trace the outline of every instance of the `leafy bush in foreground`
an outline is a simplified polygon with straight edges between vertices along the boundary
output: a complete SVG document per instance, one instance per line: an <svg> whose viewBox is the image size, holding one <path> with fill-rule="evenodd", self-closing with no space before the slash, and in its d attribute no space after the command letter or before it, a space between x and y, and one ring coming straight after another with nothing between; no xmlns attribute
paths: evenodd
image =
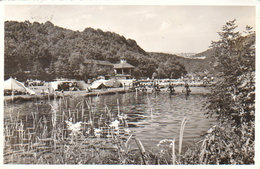
<svg viewBox="0 0 260 169"><path fill-rule="evenodd" d="M236 28L235 19L226 23L223 27L222 32L219 32L220 40L216 42L212 42L212 47L216 48L215 57L215 63L214 63L218 81L212 89L212 93L209 97L207 108L208 108L208 115L216 117L220 123L210 129L203 142L196 150L188 151L182 160L184 164L254 164L255 128L255 36L248 25L246 28L246 35L242 36L240 33L235 31Z"/></svg>

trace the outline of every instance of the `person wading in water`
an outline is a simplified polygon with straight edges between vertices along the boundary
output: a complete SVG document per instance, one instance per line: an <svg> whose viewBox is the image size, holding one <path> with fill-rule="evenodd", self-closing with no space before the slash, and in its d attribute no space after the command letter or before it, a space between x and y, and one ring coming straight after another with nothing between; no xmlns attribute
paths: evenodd
<svg viewBox="0 0 260 169"><path fill-rule="evenodd" d="M170 91L170 94L174 94L175 90L173 85L170 83L168 89L166 89Z"/></svg>
<svg viewBox="0 0 260 169"><path fill-rule="evenodd" d="M187 98L190 94L191 90L190 91L189 84L186 82L185 81L184 90L187 90L185 91L186 93L186 100Z"/></svg>

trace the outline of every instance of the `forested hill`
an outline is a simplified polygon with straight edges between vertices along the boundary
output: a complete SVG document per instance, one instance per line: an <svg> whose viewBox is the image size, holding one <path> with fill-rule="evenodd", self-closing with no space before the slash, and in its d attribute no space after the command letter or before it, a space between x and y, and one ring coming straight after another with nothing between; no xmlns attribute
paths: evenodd
<svg viewBox="0 0 260 169"><path fill-rule="evenodd" d="M210 71L212 67L213 61L212 63L214 56L213 57L214 51L214 49L209 49L205 51L194 55L194 58L186 58L178 56L173 54L161 53L156 53L152 52L150 53L151 57L159 61L159 60L171 57L175 59L176 61L185 66L186 71L189 73L194 73L199 72Z"/></svg>
<svg viewBox="0 0 260 169"><path fill-rule="evenodd" d="M105 32L99 29L87 28L82 32L65 29L54 25L50 22L42 23L35 22L31 23L28 21L23 22L9 21L5 21L5 62L4 67L5 75L5 79L11 76L23 80L28 78L45 80L49 80L60 77L67 78L86 79L106 74L113 74L112 70L96 66L95 64L86 64L85 60L103 60L115 63L119 61L120 57L125 56L128 62L136 67L134 74L137 77L149 77L160 68L158 75L160 78L171 77L178 78L180 75L185 74L185 68L174 59L170 57L162 59L157 59L145 51L132 39L127 39L124 37L112 32Z"/></svg>

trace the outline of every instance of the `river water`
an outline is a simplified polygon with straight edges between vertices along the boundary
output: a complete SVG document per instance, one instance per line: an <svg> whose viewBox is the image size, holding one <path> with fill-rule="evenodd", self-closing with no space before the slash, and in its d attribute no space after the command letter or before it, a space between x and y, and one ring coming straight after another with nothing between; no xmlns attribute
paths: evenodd
<svg viewBox="0 0 260 169"><path fill-rule="evenodd" d="M106 105L112 112L117 112L119 111L127 114L127 120L131 131L141 140L145 147L156 147L159 141L165 139L170 139L175 138L178 142L181 123L185 116L188 120L185 127L183 139L183 144L185 147L192 146L201 139L203 134L215 123L215 119L209 119L203 114L207 111L203 107L206 101L206 94L192 94L187 98L182 94L171 95L164 93L137 93L133 92L123 94L107 95L96 97L86 98L96 105L96 111L101 114L105 110L104 106ZM34 102L27 102L11 105L12 104L5 105L5 119L7 119L11 116L15 116L19 113L19 117L24 117L25 115L29 115L33 112L43 111L47 115L51 110L49 104L59 109L58 100L54 100L48 103L48 101ZM66 106L72 109L76 107L78 102L83 99L79 97L68 97Z"/></svg>

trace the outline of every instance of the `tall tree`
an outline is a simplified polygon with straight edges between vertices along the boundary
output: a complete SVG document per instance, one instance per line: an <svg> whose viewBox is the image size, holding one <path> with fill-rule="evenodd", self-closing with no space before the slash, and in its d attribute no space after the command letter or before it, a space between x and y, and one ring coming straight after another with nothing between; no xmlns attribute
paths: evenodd
<svg viewBox="0 0 260 169"><path fill-rule="evenodd" d="M219 122L207 135L203 145L203 149L201 153L201 159L206 158L207 163L214 164L254 164L255 128L255 34L251 32L250 28L248 26L246 32L243 36L238 32L236 30L235 20L226 23L226 25L222 27L222 32L219 32L220 40L212 43L212 47L216 48L215 59L215 69L217 72L217 82L213 88L208 103L208 114L217 118Z"/></svg>
<svg viewBox="0 0 260 169"><path fill-rule="evenodd" d="M210 104L209 108L219 119L224 121L226 120L231 121L238 125L243 122L250 121L254 121L254 113L252 113L253 109L246 111L244 110L250 107L254 107L254 100L255 98L254 93L255 87L254 83L255 67L255 62L254 35L250 34L242 36L239 32L235 31L237 26L235 24L235 19L226 23L226 25L222 27L222 32L219 32L220 40L212 43L212 47L216 48L215 58L216 58L215 70L218 72L218 84L214 87L212 96L210 99Z"/></svg>

